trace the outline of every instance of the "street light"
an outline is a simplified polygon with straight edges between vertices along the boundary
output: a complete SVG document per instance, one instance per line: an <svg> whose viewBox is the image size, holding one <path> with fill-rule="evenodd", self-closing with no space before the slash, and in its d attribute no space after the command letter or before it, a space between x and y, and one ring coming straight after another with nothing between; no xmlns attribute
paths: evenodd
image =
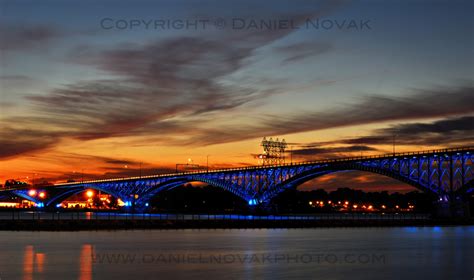
<svg viewBox="0 0 474 280"><path fill-rule="evenodd" d="M293 146L291 144L290 146L290 164L292 164L292 153L293 155L292 150Z"/></svg>
<svg viewBox="0 0 474 280"><path fill-rule="evenodd" d="M207 155L206 157L207 161L206 160L207 164L207 172L209 172L209 156L211 155Z"/></svg>
<svg viewBox="0 0 474 280"><path fill-rule="evenodd" d="M128 171L126 170L124 170L122 177L128 177L129 175L128 176ZM124 169L128 169L128 165L126 163L123 167Z"/></svg>
<svg viewBox="0 0 474 280"><path fill-rule="evenodd" d="M139 176L141 179L142 175L142 162L140 162L139 165Z"/></svg>
<svg viewBox="0 0 474 280"><path fill-rule="evenodd" d="M38 173L33 173L32 182L32 186L36 185L35 184L35 177L37 174Z"/></svg>
<svg viewBox="0 0 474 280"><path fill-rule="evenodd" d="M395 140L397 135L395 134L393 134L393 140L392 138L393 142L393 154L395 157Z"/></svg>
<svg viewBox="0 0 474 280"><path fill-rule="evenodd" d="M85 182L84 181L84 170L86 169L82 168L81 171L81 183Z"/></svg>
<svg viewBox="0 0 474 280"><path fill-rule="evenodd" d="M94 194L95 193L91 190L89 190L86 192L86 196L89 198L92 198Z"/></svg>

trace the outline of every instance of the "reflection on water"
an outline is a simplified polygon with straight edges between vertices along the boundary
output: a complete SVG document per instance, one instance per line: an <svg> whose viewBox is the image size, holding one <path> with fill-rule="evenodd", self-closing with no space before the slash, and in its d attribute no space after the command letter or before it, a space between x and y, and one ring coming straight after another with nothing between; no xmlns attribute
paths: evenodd
<svg viewBox="0 0 474 280"><path fill-rule="evenodd" d="M79 272L80 272L79 280L91 280L92 278L92 259L93 249L92 245L88 244L84 244L82 247L81 251L80 260Z"/></svg>
<svg viewBox="0 0 474 280"><path fill-rule="evenodd" d="M29 280L34 279L33 277L34 273L41 274L44 272L44 268L46 257L47 256L43 253L35 252L34 247L35 246L30 245L26 245L24 249L23 264L23 279L25 280Z"/></svg>
<svg viewBox="0 0 474 280"><path fill-rule="evenodd" d="M403 227L399 228L351 228L295 229L229 230L158 230L75 232L0 232L0 279L77 279L81 280L106 279L175 279L204 278L208 280L228 278L235 279L271 278L276 279L301 278L326 279L357 279L471 279L474 274L472 263L474 256L474 227Z"/></svg>
<svg viewBox="0 0 474 280"><path fill-rule="evenodd" d="M45 261L45 254L43 253L35 253L35 257L36 271L39 273L43 273L43 269Z"/></svg>
<svg viewBox="0 0 474 280"><path fill-rule="evenodd" d="M35 279L39 277L43 278L44 269L46 262L46 254L44 253L35 252L35 247L31 245L27 245L24 247L23 264L23 280L30 280ZM78 257L79 265L79 280L92 280L92 264L93 248L91 244L83 244L82 247L79 258Z"/></svg>
<svg viewBox="0 0 474 280"><path fill-rule="evenodd" d="M24 249L23 268L23 279L26 280L30 280L34 278L32 278L33 270L33 260L34 255L33 246L29 245L26 245Z"/></svg>

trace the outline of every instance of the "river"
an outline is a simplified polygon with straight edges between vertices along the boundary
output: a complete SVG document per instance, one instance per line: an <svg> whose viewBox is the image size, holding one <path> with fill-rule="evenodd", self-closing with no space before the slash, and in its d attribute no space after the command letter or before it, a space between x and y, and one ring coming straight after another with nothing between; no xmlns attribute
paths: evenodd
<svg viewBox="0 0 474 280"><path fill-rule="evenodd" d="M50 232L0 231L0 280L19 279L78 279L82 280L99 279L192 279L202 280L225 279L428 279L474 279L474 227L405 227L383 228L348 228L217 230L155 230Z"/></svg>

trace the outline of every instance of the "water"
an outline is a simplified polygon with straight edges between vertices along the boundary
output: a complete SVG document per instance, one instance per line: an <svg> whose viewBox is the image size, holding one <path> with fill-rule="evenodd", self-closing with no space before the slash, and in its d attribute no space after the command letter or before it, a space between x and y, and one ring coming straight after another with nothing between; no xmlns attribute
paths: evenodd
<svg viewBox="0 0 474 280"><path fill-rule="evenodd" d="M225 279L405 279L474 279L474 227L401 227L397 228L342 228L296 229L226 230L156 230L57 232L0 232L0 276L1 280L16 279L183 279L193 278L200 280Z"/></svg>
<svg viewBox="0 0 474 280"><path fill-rule="evenodd" d="M137 214L110 212L49 212L27 211L0 212L0 220L329 220L357 220L361 219L376 220L424 220L429 219L430 214L414 213L405 213L401 214L395 213L326 213L303 215L257 215L217 214L176 214L172 213L150 214L141 213Z"/></svg>

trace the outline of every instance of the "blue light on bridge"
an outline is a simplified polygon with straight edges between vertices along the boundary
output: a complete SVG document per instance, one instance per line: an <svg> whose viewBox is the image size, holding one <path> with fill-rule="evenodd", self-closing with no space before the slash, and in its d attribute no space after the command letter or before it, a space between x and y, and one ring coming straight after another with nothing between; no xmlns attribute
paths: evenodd
<svg viewBox="0 0 474 280"><path fill-rule="evenodd" d="M149 203L145 203L145 207L148 207L149 205Z"/></svg>
<svg viewBox="0 0 474 280"><path fill-rule="evenodd" d="M44 203L42 202L40 202L36 204L36 207L41 208L45 207L44 206Z"/></svg>
<svg viewBox="0 0 474 280"><path fill-rule="evenodd" d="M248 204L251 205L257 205L257 199L252 199L248 201Z"/></svg>
<svg viewBox="0 0 474 280"><path fill-rule="evenodd" d="M435 226L432 228L433 232L441 232L442 231L441 227L437 226Z"/></svg>

